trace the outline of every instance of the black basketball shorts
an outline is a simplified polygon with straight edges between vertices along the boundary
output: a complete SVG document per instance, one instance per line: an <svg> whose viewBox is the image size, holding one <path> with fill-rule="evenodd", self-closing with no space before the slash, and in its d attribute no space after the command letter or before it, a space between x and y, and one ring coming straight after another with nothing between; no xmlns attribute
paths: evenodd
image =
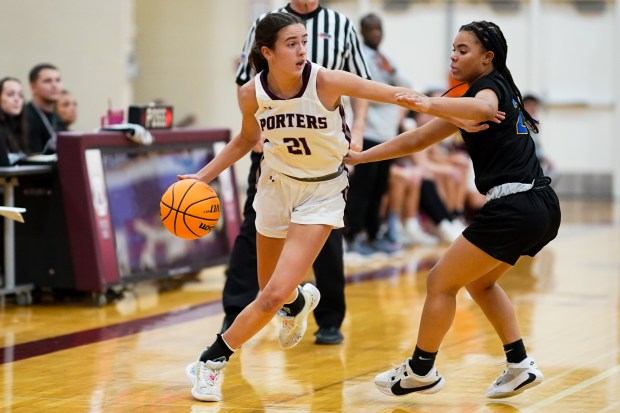
<svg viewBox="0 0 620 413"><path fill-rule="evenodd" d="M557 236L561 218L559 201L555 192L550 186L534 187L528 191L509 195L487 202L481 209L463 233L464 237L479 248L494 258L512 265L523 255L535 256L542 248Z"/></svg>

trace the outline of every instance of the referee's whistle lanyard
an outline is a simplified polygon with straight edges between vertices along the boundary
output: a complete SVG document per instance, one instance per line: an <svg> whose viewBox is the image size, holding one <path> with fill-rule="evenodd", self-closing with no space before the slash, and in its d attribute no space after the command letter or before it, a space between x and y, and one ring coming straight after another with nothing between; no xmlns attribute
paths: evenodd
<svg viewBox="0 0 620 413"><path fill-rule="evenodd" d="M50 122L48 118L38 106L33 102L32 105L40 118L50 136L42 151L44 154L48 148L55 151L56 147L56 140L57 134L55 128L57 120L53 119L54 125L50 124Z"/></svg>

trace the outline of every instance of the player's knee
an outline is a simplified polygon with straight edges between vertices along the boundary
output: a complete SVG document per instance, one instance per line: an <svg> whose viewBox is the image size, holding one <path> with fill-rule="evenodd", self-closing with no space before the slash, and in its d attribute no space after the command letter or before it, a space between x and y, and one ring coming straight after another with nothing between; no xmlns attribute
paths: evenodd
<svg viewBox="0 0 620 413"><path fill-rule="evenodd" d="M492 283L476 283L470 284L466 286L467 290L472 298L476 301L482 298L492 290L496 285L495 281Z"/></svg>
<svg viewBox="0 0 620 413"><path fill-rule="evenodd" d="M462 286L450 282L440 275L436 273L431 272L427 279L427 294L437 294L456 295Z"/></svg>
<svg viewBox="0 0 620 413"><path fill-rule="evenodd" d="M262 311L269 313L276 313L286 302L291 293L287 291L283 291L282 289L277 288L275 289L265 290L260 293L259 298L260 307Z"/></svg>

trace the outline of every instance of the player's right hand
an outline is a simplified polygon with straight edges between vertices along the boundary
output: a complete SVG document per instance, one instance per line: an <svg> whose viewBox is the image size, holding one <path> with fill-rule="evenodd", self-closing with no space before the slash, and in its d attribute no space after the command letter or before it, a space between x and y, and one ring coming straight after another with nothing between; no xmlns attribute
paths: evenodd
<svg viewBox="0 0 620 413"><path fill-rule="evenodd" d="M177 178L180 180L191 179L202 180L197 176L199 175L193 174L185 174L183 175L177 175Z"/></svg>

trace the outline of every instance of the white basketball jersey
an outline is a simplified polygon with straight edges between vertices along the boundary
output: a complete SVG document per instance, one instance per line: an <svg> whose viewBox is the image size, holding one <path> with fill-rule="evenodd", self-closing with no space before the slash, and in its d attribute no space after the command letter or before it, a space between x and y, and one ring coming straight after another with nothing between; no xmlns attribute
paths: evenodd
<svg viewBox="0 0 620 413"><path fill-rule="evenodd" d="M327 110L319 100L316 86L317 72L323 67L307 61L303 71L303 85L298 95L289 99L281 99L269 91L267 83L267 72L260 72L254 79L258 104L259 108L255 116L266 139L264 146L264 161L273 169L284 174L300 178L324 176L337 171L350 145L350 133L346 123L345 114L342 103L333 111Z"/></svg>

